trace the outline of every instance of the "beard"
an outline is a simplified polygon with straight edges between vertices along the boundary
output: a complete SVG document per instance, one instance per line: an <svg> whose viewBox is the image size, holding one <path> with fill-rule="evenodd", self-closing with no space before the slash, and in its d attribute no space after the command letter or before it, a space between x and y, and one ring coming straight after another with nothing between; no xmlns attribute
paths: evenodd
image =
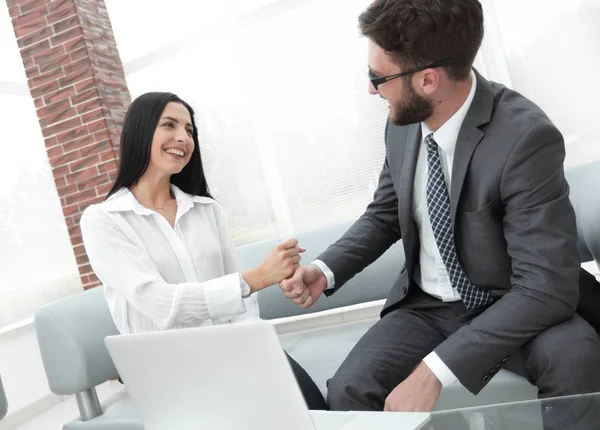
<svg viewBox="0 0 600 430"><path fill-rule="evenodd" d="M402 126L419 123L424 121L430 117L433 113L434 109L432 101L424 97L417 94L411 82L407 82L406 88L407 88L406 94L402 101L399 101L391 105L390 114L390 122L395 125Z"/></svg>

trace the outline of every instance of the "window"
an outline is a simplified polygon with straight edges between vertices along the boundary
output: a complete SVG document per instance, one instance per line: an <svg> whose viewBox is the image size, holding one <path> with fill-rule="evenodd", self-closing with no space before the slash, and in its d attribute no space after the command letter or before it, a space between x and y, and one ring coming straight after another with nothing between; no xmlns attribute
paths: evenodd
<svg viewBox="0 0 600 430"><path fill-rule="evenodd" d="M386 102L368 94L366 58L367 40L359 35L357 17L371 0L344 1L344 8L336 1L298 1L244 2L245 8L232 14L211 3L199 2L193 5L180 0L173 3L172 11L191 7L190 15L202 17L211 16L211 22L202 19L193 27L188 16L165 18L156 11L145 10L134 22L124 18L136 7L129 2L107 1L117 41L121 51L132 98L148 91L171 91L190 102L196 110L199 123L202 151L209 183L214 195L226 208L234 241L240 244L281 236L360 216L372 198L384 158L384 128L388 111ZM161 38L149 31L169 19L181 19L181 33L165 32Z"/></svg>
<svg viewBox="0 0 600 430"><path fill-rule="evenodd" d="M274 2L284 5L277 8L271 3L232 18L225 18L211 29L195 33L191 31L145 55L144 67L139 67L140 60L123 58L132 98L149 90L173 91L191 103L197 111L203 156L210 188L214 195L227 209L232 234L237 244L248 243L358 217L372 197L384 158L383 132L388 109L385 102L368 94L366 74L366 40L358 36L357 15L369 2L346 1L342 9L336 1ZM126 28L119 28L120 18L115 18L112 23L119 46L130 44L126 39L137 33L129 21ZM108 2L110 16L118 15L123 2ZM214 5L198 3L193 8L214 8ZM194 15L205 16L209 11L194 10ZM144 27L153 26L151 22L141 19Z"/></svg>
<svg viewBox="0 0 600 430"><path fill-rule="evenodd" d="M36 309L45 304L81 290L81 283L55 186L44 143L33 103L28 91L25 74L6 7L0 7L0 56L2 63L0 70L0 128L2 132L2 155L0 159L0 328L30 317Z"/></svg>

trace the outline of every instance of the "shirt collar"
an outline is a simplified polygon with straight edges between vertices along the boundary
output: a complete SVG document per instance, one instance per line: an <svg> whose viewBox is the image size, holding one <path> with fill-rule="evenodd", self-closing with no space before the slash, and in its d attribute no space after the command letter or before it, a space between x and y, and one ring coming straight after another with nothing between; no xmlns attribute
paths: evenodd
<svg viewBox="0 0 600 430"><path fill-rule="evenodd" d="M132 192L126 188L122 188L103 203L106 211L113 212L121 212L132 211L139 215L150 215L156 213L138 202ZM195 203L211 203L213 200L207 197L189 195L181 190L176 186L171 183L171 190L177 201L178 209L178 213L183 214L193 207Z"/></svg>
<svg viewBox="0 0 600 430"><path fill-rule="evenodd" d="M454 115L447 120L433 135L435 141L441 149L450 155L454 154L458 137L462 124L471 105L476 91L477 81L475 74L471 70L472 85L467 98L463 104ZM423 121L421 124L421 129L423 138L432 133L431 131Z"/></svg>

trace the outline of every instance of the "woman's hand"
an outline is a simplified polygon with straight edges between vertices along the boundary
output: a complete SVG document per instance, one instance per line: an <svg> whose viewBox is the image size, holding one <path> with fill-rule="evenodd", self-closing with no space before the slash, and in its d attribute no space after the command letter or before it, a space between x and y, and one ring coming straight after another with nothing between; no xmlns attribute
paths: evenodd
<svg viewBox="0 0 600 430"><path fill-rule="evenodd" d="M301 258L300 254L304 252L304 248L298 246L298 240L290 238L275 246L269 253L261 265L255 269L242 273L243 277L247 281L251 288L251 292L255 292L259 290L278 283L287 278L293 275L299 264Z"/></svg>
<svg viewBox="0 0 600 430"><path fill-rule="evenodd" d="M267 256L260 267L264 274L268 285L278 284L282 280L292 276L299 264L301 258L300 254L306 250L298 246L298 240L291 238L275 246Z"/></svg>

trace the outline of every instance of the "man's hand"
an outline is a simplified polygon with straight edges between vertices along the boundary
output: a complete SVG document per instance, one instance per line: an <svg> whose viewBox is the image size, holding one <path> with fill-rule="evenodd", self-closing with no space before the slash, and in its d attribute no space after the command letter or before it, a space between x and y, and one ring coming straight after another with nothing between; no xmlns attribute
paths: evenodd
<svg viewBox="0 0 600 430"><path fill-rule="evenodd" d="M385 402L384 411L413 412L429 412L433 410L438 400L441 391L442 385L440 381L425 363L421 362L408 378L397 386L388 396Z"/></svg>
<svg viewBox="0 0 600 430"><path fill-rule="evenodd" d="M283 292L285 297L290 299L299 306L303 308L308 308L316 301L327 286L327 279L320 269L314 265L303 266L298 267L292 277L281 281L279 285Z"/></svg>

